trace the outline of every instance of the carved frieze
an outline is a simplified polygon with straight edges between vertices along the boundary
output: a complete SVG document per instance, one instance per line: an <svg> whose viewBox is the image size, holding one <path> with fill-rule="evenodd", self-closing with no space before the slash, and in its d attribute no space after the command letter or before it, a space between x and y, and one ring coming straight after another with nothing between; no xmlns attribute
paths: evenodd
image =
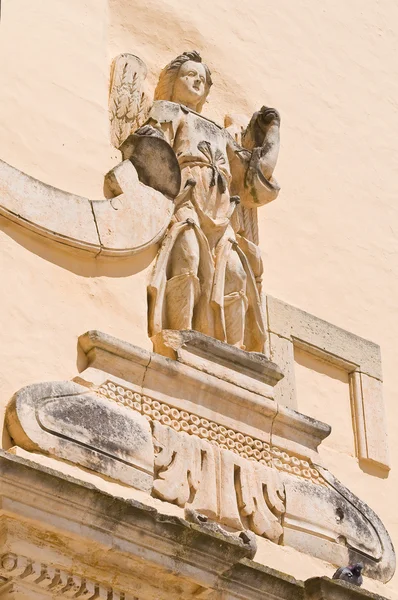
<svg viewBox="0 0 398 600"><path fill-rule="evenodd" d="M49 593L53 597L75 598L79 600L138 600L138 598L128 595L123 592L101 584L92 580L57 567L39 562L24 556L18 555L11 552L7 552L0 556L0 574L5 580L4 584L10 578L19 580L24 583L28 583L38 587L38 589ZM1 591L1 581L0 579L0 593Z"/></svg>
<svg viewBox="0 0 398 600"><path fill-rule="evenodd" d="M238 530L248 529L275 542L282 536L283 529L279 519L285 510L284 501L284 486L276 470L240 457L230 451L211 444L207 441L183 432L176 432L167 426L154 421L153 434L154 438L156 475L154 480L153 493L164 500L176 503L181 506L191 508L223 524Z"/></svg>
<svg viewBox="0 0 398 600"><path fill-rule="evenodd" d="M232 347L223 352L216 340L208 338L206 360L202 355L204 340L199 338L197 362L194 367L195 337L190 336L188 345L176 361L151 353L97 332L91 332L81 337L81 344L88 357L88 367L76 378L78 382L62 382L29 386L15 395L7 410L7 428L16 445L31 452L42 452L56 459L69 462L131 487L181 508L181 514L196 515L237 534L245 529L279 544L287 545L335 564L342 564L356 559L365 561L365 574L387 582L395 570L395 555L387 531L375 513L335 479L320 463L316 447L329 430L320 423L293 411L284 410L268 397L269 389L279 378L272 376L273 365L265 361L265 395L258 394L260 381L251 386L256 393L232 383L230 375L222 372L234 366ZM260 377L261 363L253 357L253 369L249 368L251 353L247 353L246 377ZM218 363L211 375L211 361Z"/></svg>
<svg viewBox="0 0 398 600"><path fill-rule="evenodd" d="M198 437L221 449L228 450L246 459L305 479L316 485L326 485L318 470L306 460L261 440L202 417L188 411L180 410L176 407L131 390L117 383L108 380L98 387L98 393L123 406L127 406L141 413L151 422L158 422L171 428L177 432L184 432Z"/></svg>

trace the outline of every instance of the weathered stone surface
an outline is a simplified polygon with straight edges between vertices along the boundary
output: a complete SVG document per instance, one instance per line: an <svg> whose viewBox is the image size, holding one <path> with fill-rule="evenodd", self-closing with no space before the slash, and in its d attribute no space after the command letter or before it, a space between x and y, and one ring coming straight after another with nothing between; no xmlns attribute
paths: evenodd
<svg viewBox="0 0 398 600"><path fill-rule="evenodd" d="M0 525L5 532L8 522L20 522L20 534L29 539L30 547L39 549L32 561L40 562L38 555L43 556L42 562L49 567L55 560L59 569L71 572L70 554L75 557L73 561L74 577L96 575L95 579L99 585L109 584L109 572L112 572L112 588L134 597L140 589L140 597L162 600L179 597L189 598L201 589L215 588L219 577L245 557L251 556L253 546L237 536L225 535L180 518L162 513L137 501L120 499L99 491L92 486L0 451ZM15 552L18 542L10 528L6 541L7 550L0 553ZM53 541L52 548L46 553L42 543L44 537ZM28 521L34 519L34 528ZM36 501L40 496L40 506ZM101 568L98 568L99 556Z"/></svg>
<svg viewBox="0 0 398 600"><path fill-rule="evenodd" d="M164 234L169 224L174 210L174 206L171 200L161 193L141 183L139 176L131 161L125 160L106 175L106 183L116 196L108 201L91 201L103 253L111 254L114 252L117 256L133 254L145 249L157 243Z"/></svg>
<svg viewBox="0 0 398 600"><path fill-rule="evenodd" d="M133 131L142 124L146 119L150 103L148 95L146 92L146 84L147 68L143 61L137 56L128 53L124 53L119 55L113 60L111 70L111 79L109 99L109 111L111 130L111 140L113 145L119 149L122 144Z"/></svg>
<svg viewBox="0 0 398 600"><path fill-rule="evenodd" d="M93 217L91 205L88 199L56 189L21 172L17 169L0 160L0 214L18 224L43 236L65 244L79 248L97 254L100 250L100 244Z"/></svg>
<svg viewBox="0 0 398 600"><path fill-rule="evenodd" d="M162 137L135 135L134 134L129 136L120 148L124 160L130 160L134 166L138 174L139 180L146 185L160 192L169 198L175 199L180 190L181 182L181 173L179 164L176 156L172 148ZM145 212L149 212L147 206Z"/></svg>
<svg viewBox="0 0 398 600"><path fill-rule="evenodd" d="M31 599L37 596L39 600L44 596L74 598L81 600L93 598L103 598L107 600L134 600L133 597L109 586L104 586L85 577L52 566L11 552L1 553L0 549L0 598ZM1 587L1 575L7 580L7 586Z"/></svg>
<svg viewBox="0 0 398 600"><path fill-rule="evenodd" d="M383 600L384 597L379 595L357 587L345 582L330 579L326 577L314 577L305 581L305 598L309 600Z"/></svg>
<svg viewBox="0 0 398 600"><path fill-rule="evenodd" d="M316 452L320 443L331 433L331 427L325 423L279 404L277 413L273 422L272 431L272 442L276 445L282 445L286 450L294 452L298 445L309 449Z"/></svg>
<svg viewBox="0 0 398 600"><path fill-rule="evenodd" d="M265 600L284 599L289 599L302 600L304 597L304 584L294 578L247 559L243 559L220 579L218 587L223 593L222 599L233 600L243 598L249 600L256 600L260 597Z"/></svg>
<svg viewBox="0 0 398 600"><path fill-rule="evenodd" d="M382 393L382 382L363 373L355 373L356 380L355 385L355 402L358 413L358 417L357 421L358 427L357 435L358 445L358 452L359 458L389 469L390 465L388 446L387 425L384 405Z"/></svg>
<svg viewBox="0 0 398 600"><path fill-rule="evenodd" d="M257 393L265 393L265 385L272 387L283 378L283 374L278 365L270 361L264 354L255 352L248 352L222 342L193 330L178 331L174 330L164 330L152 338L155 352L178 361L247 389Z"/></svg>
<svg viewBox="0 0 398 600"><path fill-rule="evenodd" d="M285 496L282 480L277 471L256 461L250 461L240 457L226 448L220 448L196 436L176 432L171 428L154 422L154 445L158 450L155 461L156 472L153 490L154 494L164 500L192 509L236 530L248 529L277 543L283 532L281 517L285 510L284 500Z"/></svg>
<svg viewBox="0 0 398 600"><path fill-rule="evenodd" d="M391 541L374 513L367 507L363 511L363 504L352 494L348 497L347 490L328 473L327 479L332 485L327 487L314 486L302 480L285 476L284 481L286 493L286 512L284 518L284 543L297 549L314 555L322 559L338 565L352 564L357 560L364 560L366 565L365 573L369 576L375 576L385 581L391 577L394 571L395 561Z"/></svg>
<svg viewBox="0 0 398 600"><path fill-rule="evenodd" d="M44 597L63 598L73 596L79 599L94 597L112 600L153 598L157 600L169 600L173 598L197 598L209 600L256 600L260 597L269 600L342 600L380 600L380 596L342 582L318 577L303 582L250 560L252 547L242 539L216 531L201 523L189 523L183 519L167 515L136 501L127 501L115 498L84 483L0 451L0 525L2 532L0 543L0 578L0 598L20 600L40 599ZM25 541L25 553L20 551L20 535ZM108 579L112 572L112 584Z"/></svg>
<svg viewBox="0 0 398 600"><path fill-rule="evenodd" d="M369 561L364 557L362 553L357 551L361 547L351 541L347 540L347 545L349 548L349 561L346 563L364 562L365 566L364 575L386 582L390 580L395 571L396 565L396 560L395 551L390 537L384 525L379 517L370 507L347 488L331 473L323 467L316 465L320 473L332 488L345 500L345 504L354 506L357 512L361 516L354 519L354 523L358 525L357 529L359 538L361 541L361 536L366 534L362 530L361 521L369 523L367 528L369 532L373 532L373 536L376 541L378 537L381 550L381 558L379 562ZM339 518L344 517L344 506L343 508L343 516L339 511Z"/></svg>
<svg viewBox="0 0 398 600"><path fill-rule="evenodd" d="M276 402L293 409L297 409L297 404L294 367L294 347L292 341L272 333L269 334L270 351L270 358L278 364L285 376L279 381L274 390Z"/></svg>
<svg viewBox="0 0 398 600"><path fill-rule="evenodd" d="M160 250L148 290L149 304L149 330L151 338L165 329L184 330L193 329L240 348L260 352L264 350L265 326L261 300L261 285L262 265L260 253L256 245L257 237L253 231L256 218L251 218L251 212L275 199L280 191L273 174L278 157L280 117L278 111L264 106L255 113L239 140L224 129L200 114L212 84L210 71L197 52L185 52L169 63L162 71L155 91L155 100L145 125L135 133L168 144L176 154L181 170L181 185L175 198L176 210L173 221ZM154 173L145 182L159 190L159 180L154 169L148 168ZM163 185L173 183L172 169L168 169ZM235 211L240 201L244 207L246 219L240 219L241 212ZM132 135L121 147L135 146L136 141ZM162 159L164 151L156 150L158 164L168 163ZM149 161L143 161L143 171L148 172L147 163L155 160L151 156ZM123 152L124 158L131 154Z"/></svg>
<svg viewBox="0 0 398 600"><path fill-rule="evenodd" d="M13 397L7 411L7 425L9 433L16 444L27 450L44 452L88 468L140 489L150 490L153 478L153 449L149 424L144 417L122 406L109 403L101 397L91 393L84 387L72 382L58 382L32 385L22 389Z"/></svg>
<svg viewBox="0 0 398 600"><path fill-rule="evenodd" d="M150 493L152 497L208 518L233 532L248 530L277 544L282 542L300 551L335 564L347 564L360 557L365 564L365 574L387 582L395 570L395 556L387 531L374 513L319 465L318 445L330 432L329 426L276 403L268 397L233 384L222 370L203 369L204 361L218 363L227 372L239 367L235 354L242 355L246 376L259 384L265 364L267 378L279 372L263 356L251 355L192 332L171 332L162 339L167 351L176 353L177 360L146 351L95 331L81 335L80 342L88 358L88 366L77 378L82 385L64 383L31 386L18 393L9 407L7 417L8 429L16 443L27 450L44 452L73 462Z"/></svg>
<svg viewBox="0 0 398 600"><path fill-rule="evenodd" d="M204 350L190 343L187 352L177 351L182 360L171 360L155 353L151 353L97 331L90 331L79 338L80 343L87 355L89 362L88 369L79 375L82 380L100 385L106 382L109 374L131 382L139 392L184 411L193 413L201 418L216 422L235 431L267 443L271 443L271 430L278 412L280 412L275 424L275 443L288 440L291 452L310 456L329 430L324 424L293 411L277 406L273 399L273 387L281 372L262 355L247 353L235 349L216 341L209 341L213 356L208 351L203 359ZM197 339L207 343L208 338L183 333L170 336L165 352L176 357L175 344L179 345L181 339ZM243 354L245 386L234 383L237 373L233 372L232 366L240 367L234 361ZM260 383L257 378L264 368L266 369L264 377L268 383Z"/></svg>

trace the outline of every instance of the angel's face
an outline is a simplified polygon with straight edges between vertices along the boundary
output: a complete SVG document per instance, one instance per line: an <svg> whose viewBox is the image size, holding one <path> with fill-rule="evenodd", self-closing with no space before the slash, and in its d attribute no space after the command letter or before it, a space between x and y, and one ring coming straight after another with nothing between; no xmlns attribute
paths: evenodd
<svg viewBox="0 0 398 600"><path fill-rule="evenodd" d="M200 102L203 100L207 92L206 87L206 72L203 64L193 61L187 61L181 65L178 75L175 81L173 93L173 101L186 106L195 110Z"/></svg>

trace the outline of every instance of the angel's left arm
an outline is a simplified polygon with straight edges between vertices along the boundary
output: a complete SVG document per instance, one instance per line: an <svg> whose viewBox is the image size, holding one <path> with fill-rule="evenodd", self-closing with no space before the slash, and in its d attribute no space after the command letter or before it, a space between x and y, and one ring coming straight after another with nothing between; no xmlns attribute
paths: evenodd
<svg viewBox="0 0 398 600"><path fill-rule="evenodd" d="M243 206L254 208L266 204L275 199L278 195L280 188L273 174L279 151L279 127L280 123L279 114L275 111L276 117L267 117L268 121L264 126L264 114L263 110L255 113L243 137L243 143L244 147L239 145L228 133L227 148L232 176L232 194L239 195Z"/></svg>

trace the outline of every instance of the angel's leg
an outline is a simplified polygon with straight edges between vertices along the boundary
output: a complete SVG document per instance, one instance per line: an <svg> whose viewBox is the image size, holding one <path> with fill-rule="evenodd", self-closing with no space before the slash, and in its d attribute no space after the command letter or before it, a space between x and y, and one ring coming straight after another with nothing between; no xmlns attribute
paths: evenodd
<svg viewBox="0 0 398 600"><path fill-rule="evenodd" d="M176 241L170 256L168 278L166 290L166 327L174 330L192 329L192 319L195 306L200 294L200 284L197 276L199 264L199 247L196 235L193 229L187 229L178 237Z"/></svg>
<svg viewBox="0 0 398 600"><path fill-rule="evenodd" d="M248 304L246 293L246 285L247 277L238 254L233 249L229 256L226 268L224 298L224 308L227 342L240 348L244 348L245 323Z"/></svg>

